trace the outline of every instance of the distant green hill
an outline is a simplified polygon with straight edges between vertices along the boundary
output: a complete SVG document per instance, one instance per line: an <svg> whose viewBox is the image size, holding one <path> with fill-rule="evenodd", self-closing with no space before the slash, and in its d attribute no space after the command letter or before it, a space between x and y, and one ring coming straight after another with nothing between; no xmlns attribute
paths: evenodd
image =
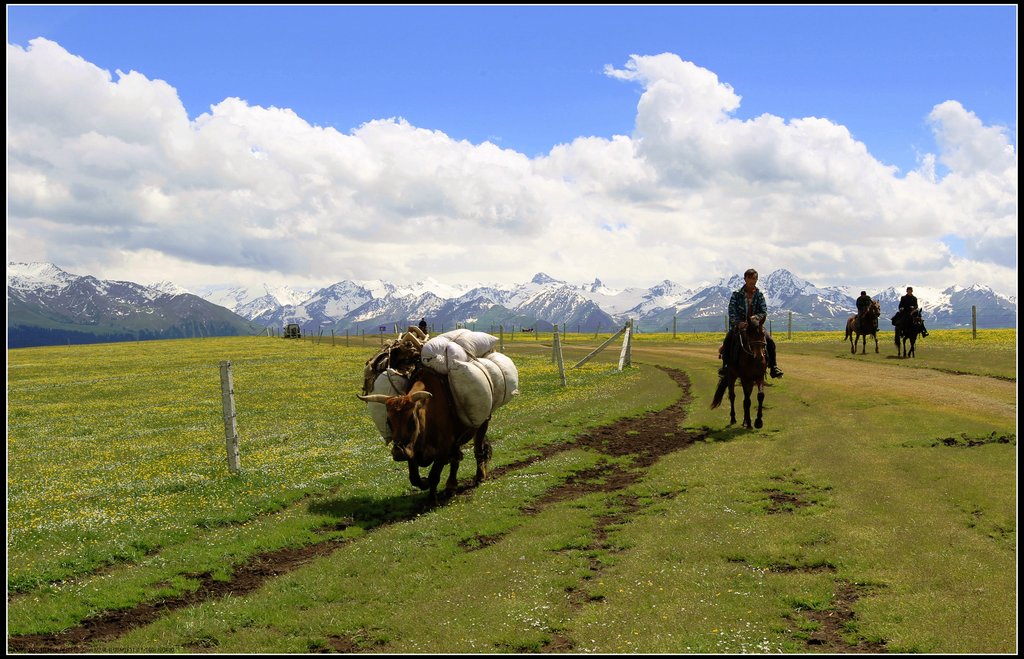
<svg viewBox="0 0 1024 659"><path fill-rule="evenodd" d="M265 328L249 321L226 309L213 304L193 295L160 296L156 300L142 304L92 298L85 307L90 312L76 319L70 308L61 305L33 303L12 295L9 288L7 348L197 337L254 335L266 332Z"/></svg>

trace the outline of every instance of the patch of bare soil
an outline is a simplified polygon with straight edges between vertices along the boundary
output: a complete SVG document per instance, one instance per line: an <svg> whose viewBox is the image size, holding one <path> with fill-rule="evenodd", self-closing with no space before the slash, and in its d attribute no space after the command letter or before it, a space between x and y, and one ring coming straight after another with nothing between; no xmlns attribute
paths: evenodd
<svg viewBox="0 0 1024 659"><path fill-rule="evenodd" d="M816 653L886 653L887 649L884 643L861 640L854 644L848 643L841 634L847 626L854 621L853 605L860 597L865 588L845 581L838 581L833 604L830 608L820 611L803 611L799 614L808 620L818 623L818 627L806 641L808 649Z"/></svg>

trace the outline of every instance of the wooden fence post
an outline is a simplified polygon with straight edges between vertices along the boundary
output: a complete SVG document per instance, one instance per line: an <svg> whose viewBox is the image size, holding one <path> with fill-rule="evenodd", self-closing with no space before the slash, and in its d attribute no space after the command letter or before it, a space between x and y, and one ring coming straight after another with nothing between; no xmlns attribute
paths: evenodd
<svg viewBox="0 0 1024 659"><path fill-rule="evenodd" d="M624 336L618 367L620 371L625 367L631 367L631 340L633 324L633 320L629 319L626 324Z"/></svg>
<svg viewBox="0 0 1024 659"><path fill-rule="evenodd" d="M240 470L239 440L237 430L235 401L234 403L233 381L230 361L220 361L222 400L228 468L231 473L237 474Z"/></svg>
<svg viewBox="0 0 1024 659"><path fill-rule="evenodd" d="M561 384L564 388L567 385L564 366L560 342L558 330L558 325L554 325L554 331L553 350L558 366L560 376Z"/></svg>
<svg viewBox="0 0 1024 659"><path fill-rule="evenodd" d="M972 338L976 339L977 330L976 311L976 305L972 305Z"/></svg>
<svg viewBox="0 0 1024 659"><path fill-rule="evenodd" d="M792 311L788 311L788 324L787 339L792 339Z"/></svg>

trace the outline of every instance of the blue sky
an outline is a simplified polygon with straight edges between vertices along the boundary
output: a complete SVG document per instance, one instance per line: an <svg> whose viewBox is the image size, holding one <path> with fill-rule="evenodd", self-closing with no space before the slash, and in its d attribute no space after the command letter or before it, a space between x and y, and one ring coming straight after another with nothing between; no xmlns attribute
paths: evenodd
<svg viewBox="0 0 1024 659"><path fill-rule="evenodd" d="M45 36L106 70L136 70L174 85L191 118L228 96L238 96L251 104L291 108L310 122L346 132L371 119L402 116L415 125L441 130L455 139L489 140L532 156L580 136L626 134L632 130L638 93L602 75L604 65L620 66L630 54L675 53L715 72L744 98L737 117L748 118L767 112L784 117L824 116L847 126L879 159L907 171L916 166L917 152L929 149L933 141L923 119L934 104L956 98L986 122L1010 127L1016 143L1016 8L1012 6L964 7L769 7L561 6L391 7L381 6L123 7L16 7L8 7L8 43L27 44L29 38Z"/></svg>
<svg viewBox="0 0 1024 659"><path fill-rule="evenodd" d="M135 70L149 81L164 80L172 89L192 122L228 98L238 98L248 107L288 109L312 127L329 127L350 136L367 122L400 117L413 127L477 145L487 142L532 159L549 155L553 147L591 136L610 142L616 135L637 138L638 104L654 80L644 71L641 82L608 71L627 71L631 56L671 55L712 73L740 99L726 111L728 118L747 123L767 114L784 122L814 117L845 128L881 166L897 166L896 180L927 164L941 180L950 172L929 116L937 105L953 100L984 127L997 127L1016 156L1016 6L998 5L977 7L785 6L400 7L7 6L8 45L28 50L31 38L41 37L113 76ZM979 278L998 282L1008 265L1005 227L972 238L943 225L933 238L958 258L975 257L992 241L1003 240L1003 254ZM269 257L253 259L249 267L264 265L286 277L290 267ZM620 220L605 218L597 226L637 226L623 209ZM321 274L328 281L366 273L368 268L352 268L350 272ZM526 271L567 265L552 255ZM840 269L824 267L808 276L840 275ZM719 260L704 269L745 267ZM479 267L452 276L485 276ZM578 269L568 268L552 275L574 278ZM520 276L505 268L490 279ZM649 193L634 189L625 196L635 200ZM8 240L9 257L17 257L20 250ZM578 180L579 172L561 173L563 180ZM578 272L598 270L604 258ZM672 277L649 274L650 283ZM178 253L183 262L199 257ZM8 92L14 90L8 65Z"/></svg>

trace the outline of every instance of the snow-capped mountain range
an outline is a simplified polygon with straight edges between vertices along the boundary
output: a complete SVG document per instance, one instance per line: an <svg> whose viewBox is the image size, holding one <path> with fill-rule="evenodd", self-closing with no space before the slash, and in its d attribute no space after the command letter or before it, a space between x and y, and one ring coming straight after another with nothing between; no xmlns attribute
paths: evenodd
<svg viewBox="0 0 1024 659"><path fill-rule="evenodd" d="M539 273L526 283L509 285L449 286L431 279L402 286L381 280L341 281L318 290L266 285L250 288L234 286L204 287L194 295L228 310L258 326L278 329L288 323L298 323L306 333L352 330L374 332L382 325L390 330L427 319L434 334L460 325L493 332L501 325L508 331L531 327L546 331L556 324L568 331L606 331L632 317L640 331L724 331L729 296L743 285L739 274L690 288L665 279L648 288L611 289L598 280L577 285ZM793 330L843 330L847 316L855 312L858 291L850 287L819 287L782 268L762 276L760 281L776 331L791 321ZM942 290L922 288L914 289L930 329L972 326L972 305L976 309L979 328L1016 327L1016 300L979 285L963 288L954 286ZM8 297L47 306L62 289L88 278L97 293L115 283L72 275L49 263L8 263ZM140 298L190 294L185 289L167 281L145 286L136 285ZM902 291L891 288L870 294L881 303L884 321L896 311Z"/></svg>
<svg viewBox="0 0 1024 659"><path fill-rule="evenodd" d="M225 336L258 333L265 330L223 307L186 292L168 281L150 287L127 281L100 280L90 276L76 276L48 263L9 263L7 273L7 340L9 348L199 336Z"/></svg>

